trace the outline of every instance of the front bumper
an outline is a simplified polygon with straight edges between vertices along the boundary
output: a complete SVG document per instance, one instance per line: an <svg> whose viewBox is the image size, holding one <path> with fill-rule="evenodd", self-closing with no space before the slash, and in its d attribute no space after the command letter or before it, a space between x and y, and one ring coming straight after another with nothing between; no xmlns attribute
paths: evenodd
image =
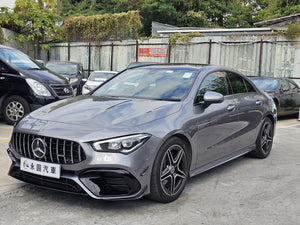
<svg viewBox="0 0 300 225"><path fill-rule="evenodd" d="M8 150L8 154L12 160L12 164L9 171L9 175L15 178L25 182L44 187L55 190L72 193L86 195L96 199L114 200L125 199L138 199L147 193L148 189L148 184L145 184L148 176L147 174L148 169L138 176L121 167L125 167L121 165L102 166L100 165L90 165L90 167L84 166L79 166L75 164L71 165L62 165L61 175L59 179L38 175L26 172L20 170L20 155L12 150L11 145ZM86 165L86 161L78 164L82 164ZM78 168L72 171L70 168Z"/></svg>

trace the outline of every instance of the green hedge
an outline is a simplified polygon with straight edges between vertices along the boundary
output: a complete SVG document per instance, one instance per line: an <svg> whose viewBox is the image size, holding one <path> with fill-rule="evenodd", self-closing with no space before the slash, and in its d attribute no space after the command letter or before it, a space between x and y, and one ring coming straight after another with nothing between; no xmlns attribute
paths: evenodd
<svg viewBox="0 0 300 225"><path fill-rule="evenodd" d="M67 18L65 20L63 28L63 33L68 41L78 41L79 38L82 41L97 41L111 39L137 38L142 25L141 21L141 17L138 11L130 11L126 13L108 14L88 16L82 16Z"/></svg>

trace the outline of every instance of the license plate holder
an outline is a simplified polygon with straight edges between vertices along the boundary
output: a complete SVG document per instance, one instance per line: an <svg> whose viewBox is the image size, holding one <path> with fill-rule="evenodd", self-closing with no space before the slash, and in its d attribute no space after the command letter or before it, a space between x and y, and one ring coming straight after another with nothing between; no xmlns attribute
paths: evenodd
<svg viewBox="0 0 300 225"><path fill-rule="evenodd" d="M43 176L59 179L61 174L61 165L52 163L44 162L21 157L20 171L21 170L30 173Z"/></svg>

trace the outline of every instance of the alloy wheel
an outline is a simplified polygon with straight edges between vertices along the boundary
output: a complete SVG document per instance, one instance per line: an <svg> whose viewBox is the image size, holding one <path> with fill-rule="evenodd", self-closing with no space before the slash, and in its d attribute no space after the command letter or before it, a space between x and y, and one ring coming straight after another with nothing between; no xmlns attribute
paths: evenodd
<svg viewBox="0 0 300 225"><path fill-rule="evenodd" d="M165 153L162 160L160 171L160 184L163 191L166 195L171 196L175 195L181 190L184 185L187 178L187 158L184 149L179 145L171 145Z"/></svg>
<svg viewBox="0 0 300 225"><path fill-rule="evenodd" d="M17 121L23 117L25 113L24 107L23 106L20 102L16 101L11 101L6 107L6 114L9 119L13 121Z"/></svg>
<svg viewBox="0 0 300 225"><path fill-rule="evenodd" d="M272 125L269 123L265 123L263 128L262 130L261 141L261 145L262 151L266 154L271 150L273 139L273 134Z"/></svg>

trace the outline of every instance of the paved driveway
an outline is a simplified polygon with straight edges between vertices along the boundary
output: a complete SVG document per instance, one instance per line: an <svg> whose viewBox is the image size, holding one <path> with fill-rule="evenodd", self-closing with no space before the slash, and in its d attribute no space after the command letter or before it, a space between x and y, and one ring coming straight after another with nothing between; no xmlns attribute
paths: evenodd
<svg viewBox="0 0 300 225"><path fill-rule="evenodd" d="M152 224L197 224L252 225L291 225L300 224L300 123L295 119L286 119L278 121L273 149L270 156L263 160L254 159L244 156L190 179L184 192L178 200L169 204L162 204L150 201L144 198L136 201L122 201L110 202L92 199L86 196L81 196L52 191L25 184L8 177L6 174L9 167L10 161L6 153L7 144L12 128L0 122L0 134L1 138L0 149L0 224L28 224L32 225L49 224L53 225L64 224L102 224L106 225L119 224L129 225Z"/></svg>

